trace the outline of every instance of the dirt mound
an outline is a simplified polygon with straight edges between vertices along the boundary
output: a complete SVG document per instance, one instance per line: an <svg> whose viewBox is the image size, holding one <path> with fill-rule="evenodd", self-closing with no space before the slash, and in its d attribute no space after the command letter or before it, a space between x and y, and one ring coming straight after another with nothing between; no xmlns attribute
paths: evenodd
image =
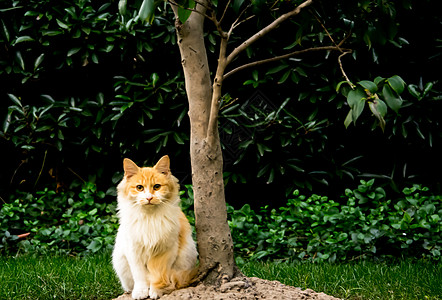
<svg viewBox="0 0 442 300"><path fill-rule="evenodd" d="M247 300L272 299L319 300L333 300L340 299L322 293L318 293L309 289L303 290L299 288L288 286L276 281L270 281L257 278L233 278L230 282L223 284L220 288L216 289L214 287L201 284L195 287L190 287L175 291L168 295L164 295L160 300L191 300L195 299L214 300ZM132 299L130 294L124 294L117 298L119 300L127 300Z"/></svg>

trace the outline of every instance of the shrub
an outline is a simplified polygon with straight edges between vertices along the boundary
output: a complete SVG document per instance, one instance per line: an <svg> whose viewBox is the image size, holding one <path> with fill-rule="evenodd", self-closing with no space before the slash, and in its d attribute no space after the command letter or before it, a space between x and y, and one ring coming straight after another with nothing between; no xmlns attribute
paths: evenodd
<svg viewBox="0 0 442 300"><path fill-rule="evenodd" d="M236 253L243 258L259 259L264 257L275 259L300 259L340 261L371 257L402 256L413 257L428 257L440 260L442 222L440 217L442 213L441 196L429 195L428 189L417 185L403 190L402 197L396 201L388 200L382 187L374 187L374 180L362 181L356 190L347 189L340 202L316 195L308 197L301 195L297 189L285 207L269 210L267 206L262 208L259 213L255 213L247 204L237 211L229 207L231 229L235 243Z"/></svg>
<svg viewBox="0 0 442 300"><path fill-rule="evenodd" d="M348 189L338 202L323 196L315 195L307 197L296 190L284 206L274 210L265 205L257 213L247 204L236 210L228 204L229 224L232 232L237 260L250 259L254 260L263 259L329 261L346 261L363 258L401 256L417 258L424 257L439 260L441 255L442 239L442 208L441 204L442 196L432 196L427 188L416 185L402 190L402 197L393 201L388 199L384 189L374 185L374 180L366 181L362 180L358 188L353 190ZM23 252L77 254L81 255L106 249L112 249L117 228L115 188L110 189L106 192L99 191L94 183L87 182L80 186L75 186L68 192L58 192L48 189L31 194L18 193L14 201L4 204L0 211L0 253L10 254ZM193 194L191 185L185 185L181 192L181 204L192 226L196 223L193 211Z"/></svg>
<svg viewBox="0 0 442 300"><path fill-rule="evenodd" d="M13 202L4 204L0 211L0 252L12 253L19 252L25 252L75 254L85 254L89 252L96 252L102 249L108 249L112 247L117 227L117 219L115 213L116 201L107 201L106 195L114 195L114 190L110 190L106 193L98 190L94 183L86 183L78 190L58 193L53 190L46 189L33 194L18 193L16 198Z"/></svg>

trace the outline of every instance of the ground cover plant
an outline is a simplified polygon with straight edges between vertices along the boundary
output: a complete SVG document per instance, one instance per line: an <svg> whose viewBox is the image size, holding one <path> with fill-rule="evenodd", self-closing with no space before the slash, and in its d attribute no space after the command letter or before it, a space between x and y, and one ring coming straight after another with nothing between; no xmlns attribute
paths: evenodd
<svg viewBox="0 0 442 300"><path fill-rule="evenodd" d="M435 196L428 193L428 189L417 185L403 190L401 198L392 200L387 197L384 189L374 184L375 180L366 181L361 180L359 187L353 190L347 189L341 199L335 200L317 195L306 197L296 190L283 207L271 209L267 206L256 212L247 204L237 211L230 207L231 218L230 222L237 252L240 257L255 259L266 257L286 260L296 257L301 259L336 261L345 261L369 257L399 256L412 257L424 257L441 260L442 215L441 196Z"/></svg>
<svg viewBox="0 0 442 300"><path fill-rule="evenodd" d="M263 207L257 212L247 204L237 210L228 204L229 222L233 237L237 261L270 259L274 260L345 261L379 257L397 257L424 258L439 261L441 256L442 238L442 216L441 195L435 195L427 188L417 185L405 188L399 198L390 199L384 189L376 184L375 180L363 181L354 189L346 189L344 194L336 200L314 194L307 197L297 190L288 198L286 205L278 208ZM71 188L69 192L58 192L48 189L32 194L23 193L8 203L4 203L0 211L0 253L11 255L19 253L52 253L76 255L85 255L112 248L117 227L115 190L100 191L95 184L89 182ZM192 186L186 185L181 188L182 206L192 225L194 223Z"/></svg>
<svg viewBox="0 0 442 300"><path fill-rule="evenodd" d="M239 265L244 274L251 277L256 276L270 280L277 280L283 283L304 289L309 288L345 299L440 299L442 292L439 279L442 275L442 267L427 260L395 260L386 262L362 261L358 262L337 264L304 262L300 263L250 262ZM122 292L118 281L112 269L110 261L110 252L100 252L86 257L76 257L51 255L45 256L27 255L15 257L0 257L0 282L0 293L3 299L108 299L118 296Z"/></svg>
<svg viewBox="0 0 442 300"><path fill-rule="evenodd" d="M8 248L12 246L11 250L20 252L53 253L74 255L112 248L117 229L116 204L115 197L105 197L115 194L115 189L111 189L106 192L98 191L96 185L92 183L86 183L80 186L73 185L70 191L58 193L54 190L45 189L34 194L22 193L17 193L17 197L9 203L4 203L0 211L0 233L2 241L0 245L0 249L9 252Z"/></svg>

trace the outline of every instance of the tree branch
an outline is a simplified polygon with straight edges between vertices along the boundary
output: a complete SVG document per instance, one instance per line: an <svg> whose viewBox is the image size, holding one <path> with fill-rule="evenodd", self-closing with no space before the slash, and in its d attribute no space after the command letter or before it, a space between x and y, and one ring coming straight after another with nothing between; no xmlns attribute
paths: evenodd
<svg viewBox="0 0 442 300"><path fill-rule="evenodd" d="M231 2L231 0L228 0L228 3L226 5L222 15L219 21L219 23L223 23L222 22L226 14L228 8Z"/></svg>
<svg viewBox="0 0 442 300"><path fill-rule="evenodd" d="M326 33L327 35L330 39L332 43L336 45L335 41L334 40L324 25L320 20L315 14L313 14L316 19Z"/></svg>
<svg viewBox="0 0 442 300"><path fill-rule="evenodd" d="M352 89L356 88L355 87L355 85L350 81L345 72L343 68L342 61L341 63L341 58L347 54L351 53L353 51L349 50L342 53L338 58L338 64L339 62L340 69L345 79Z"/></svg>
<svg viewBox="0 0 442 300"><path fill-rule="evenodd" d="M291 17L296 15L300 13L302 9L312 4L313 0L307 0L302 3L293 10L287 13L282 15L275 20L264 28L252 36L231 52L228 56L226 61L227 65L240 53L252 44L279 26L283 22Z"/></svg>
<svg viewBox="0 0 442 300"><path fill-rule="evenodd" d="M310 52L321 51L341 51L339 52L346 51L346 53L348 53L352 51L349 49L343 49L338 46L325 46L321 47L309 48L293 52L283 55L270 58L257 61L245 64L234 69L225 74L223 78L224 79L228 78L228 77L237 72L245 69L263 64L281 60L284 59L294 56Z"/></svg>
<svg viewBox="0 0 442 300"><path fill-rule="evenodd" d="M255 17L255 15L250 16L246 18L245 19L240 21L240 20L242 16L251 5L249 5L241 11L238 17L232 24L227 34L228 36L229 37L230 37L234 29L243 23Z"/></svg>
<svg viewBox="0 0 442 300"><path fill-rule="evenodd" d="M220 50L217 69L213 83L212 92L211 106L208 126L207 135L207 139L209 147L215 145L216 136L218 133L218 116L220 107L220 103L222 95L221 90L224 77L225 69L227 65L226 62L226 55L228 40L228 36L222 36L221 39Z"/></svg>
<svg viewBox="0 0 442 300"><path fill-rule="evenodd" d="M228 39L228 34L225 32L224 31L221 26L221 19L219 22L216 17L216 12L214 11L212 11L212 15L210 19L214 24L222 39Z"/></svg>

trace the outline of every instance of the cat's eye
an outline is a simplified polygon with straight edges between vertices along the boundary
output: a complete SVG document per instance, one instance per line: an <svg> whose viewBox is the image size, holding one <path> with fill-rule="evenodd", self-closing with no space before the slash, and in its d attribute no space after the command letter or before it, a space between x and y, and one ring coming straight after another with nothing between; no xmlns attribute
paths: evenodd
<svg viewBox="0 0 442 300"><path fill-rule="evenodd" d="M142 185L137 185L136 187L137 191L143 191L144 190L144 186Z"/></svg>
<svg viewBox="0 0 442 300"><path fill-rule="evenodd" d="M159 184L155 184L153 187L153 188L155 191L160 189L161 187L161 185Z"/></svg>

